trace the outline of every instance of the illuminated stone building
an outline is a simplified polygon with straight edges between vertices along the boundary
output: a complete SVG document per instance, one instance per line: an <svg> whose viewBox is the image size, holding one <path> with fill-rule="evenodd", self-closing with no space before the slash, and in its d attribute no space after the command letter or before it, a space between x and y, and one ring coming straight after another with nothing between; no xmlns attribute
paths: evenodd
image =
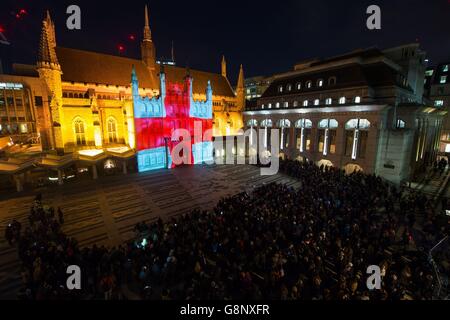
<svg viewBox="0 0 450 320"><path fill-rule="evenodd" d="M164 68L164 77L168 84L184 83L187 75L190 80L190 98L194 106L208 100L212 114L208 121L213 130L213 136L237 135L243 126L242 113L245 106L243 67L240 68L238 84L235 92L227 79L227 65L224 57L222 57L220 74L184 68L171 64L165 64L157 60L156 48L152 38L147 7L145 7L143 38L141 44L141 60L68 48L58 47L54 24L48 12L43 20L36 65L13 64L12 74L0 74L0 173L2 186L7 186L3 181L13 184L19 192L25 185L36 181L30 178L30 171L36 176L38 170L42 179L51 179L61 184L64 180L74 176L73 172L86 173L97 179L98 170L117 169L125 173L131 168L136 169L136 134L133 96L139 95L142 99L156 100L164 94L161 88L160 77ZM139 82L139 87L132 88L132 69ZM199 150L195 150L198 159Z"/></svg>
<svg viewBox="0 0 450 320"><path fill-rule="evenodd" d="M261 97L264 92L269 86L271 82L273 77L257 76L249 78L245 78L245 92L246 100L255 100Z"/></svg>
<svg viewBox="0 0 450 320"><path fill-rule="evenodd" d="M270 145L270 128L280 129L280 156L296 159L313 161L317 163L341 168L349 172L356 170L377 174L397 183L410 180L424 165L435 159L439 144L439 138L445 113L441 108L436 108L423 97L423 88L425 69L425 53L419 49L418 44L412 44L382 51L375 49L357 50L343 55L322 60L309 60L295 65L294 70L281 74L275 75L270 85L258 100L256 107L248 107L244 113L245 127L263 130L268 145Z"/></svg>
<svg viewBox="0 0 450 320"><path fill-rule="evenodd" d="M57 46L54 24L48 12L43 22L39 46L38 62L35 68L19 65L14 66L15 75L38 77L47 89L47 93L41 93L43 109L41 113L42 122L35 130L46 149L58 150L60 154L86 149L108 148L121 146L135 149L135 136L132 93L130 82L133 65L140 83L139 92L141 96L155 97L160 95L159 75L161 66L156 59L156 49L151 34L148 11L146 6L145 11L145 22L141 47L141 60L66 48ZM212 88L213 122L214 135L235 135L239 129L243 127L242 113L245 103L242 65L240 70L238 86L235 94L226 76L227 70L224 58L221 64L221 74L186 69L173 65L164 65L167 82L182 82L188 71L193 80L193 100L206 100L205 89L209 80ZM40 88L42 84L35 84ZM32 127L33 123L27 124Z"/></svg>

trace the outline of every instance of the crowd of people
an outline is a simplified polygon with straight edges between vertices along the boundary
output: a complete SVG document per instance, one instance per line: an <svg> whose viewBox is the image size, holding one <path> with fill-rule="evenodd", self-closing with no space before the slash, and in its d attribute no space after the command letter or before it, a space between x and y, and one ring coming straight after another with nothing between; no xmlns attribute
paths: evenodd
<svg viewBox="0 0 450 320"><path fill-rule="evenodd" d="M211 212L197 210L164 222L160 219L151 224L140 223L136 226L137 238L118 247L94 246L90 248L80 248L76 241L62 232L63 214L43 205L40 196L36 198L30 213L29 226L16 238L20 258L23 264L24 289L20 297L26 299L126 299L133 292L143 299L183 299L187 300L212 299L350 300L376 300L431 299L436 278L426 256L426 250L448 231L448 226L436 223L432 202L426 196L416 193L406 193L375 176L356 172L349 175L338 169L318 166L311 163L281 160L279 169L286 174L299 179L301 186L297 189L274 183L259 186L249 194L244 192L221 200ZM69 291L66 287L68 265L79 265L82 271L82 289ZM381 268L382 284L380 290L369 290L367 286L367 267L375 264ZM421 220L420 228L416 219L418 215Z"/></svg>

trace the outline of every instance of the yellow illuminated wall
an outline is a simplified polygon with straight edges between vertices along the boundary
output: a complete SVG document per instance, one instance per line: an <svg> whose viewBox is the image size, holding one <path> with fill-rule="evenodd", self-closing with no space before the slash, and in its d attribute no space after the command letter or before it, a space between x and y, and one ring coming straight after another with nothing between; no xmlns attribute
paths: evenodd
<svg viewBox="0 0 450 320"><path fill-rule="evenodd" d="M63 82L62 87L65 96L60 98L62 105L59 109L60 131L61 136L59 140L65 152L72 152L82 149L104 148L119 145L126 145L131 148L135 148L135 132L133 116L133 104L131 98L131 89L123 88L101 87L87 84ZM212 96L216 103L213 113L214 115L213 136L219 136L236 135L243 126L242 114L237 106L235 97ZM77 144L75 126L76 120L83 121L85 145ZM111 118L115 125L116 142L109 142L108 122ZM195 93L195 100L207 99L205 95ZM67 97L69 92L79 92L79 97ZM140 90L140 94L147 95L148 91ZM130 91L129 95L123 92ZM122 98L118 98L121 94ZM103 94L108 89L107 93Z"/></svg>

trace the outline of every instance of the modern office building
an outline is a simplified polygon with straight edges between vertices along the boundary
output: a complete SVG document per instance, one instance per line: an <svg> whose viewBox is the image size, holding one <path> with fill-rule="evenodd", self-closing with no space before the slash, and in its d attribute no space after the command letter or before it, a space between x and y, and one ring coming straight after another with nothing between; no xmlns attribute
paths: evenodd
<svg viewBox="0 0 450 320"><path fill-rule="evenodd" d="M246 78L245 81L245 96L246 100L250 101L255 100L261 97L264 92L269 86L273 78L272 76L270 77L260 76L256 76L254 77Z"/></svg>
<svg viewBox="0 0 450 320"><path fill-rule="evenodd" d="M146 7L143 37L141 45L141 59L133 59L68 48L57 47L54 23L48 13L43 22L39 48L38 62L36 66L14 65L14 75L35 83L37 87L47 89L47 93L40 94L39 103L47 107L43 115L48 124L38 127L43 144L62 153L91 148L100 148L104 146L122 146L135 147L135 134L133 126L133 111L131 85L131 72L134 65L141 86L138 90L142 96L154 97L160 95L159 76L162 65L157 63L155 45L152 39L147 8ZM236 95L226 77L226 63L222 62L222 74L199 71L172 65L164 65L167 82L182 82L187 73L192 79L193 100L206 100L206 88L209 80L213 91L214 135L232 135L243 126L241 112L245 103L243 81L243 70L241 66ZM29 126L29 130L35 130L29 118L20 117L20 121ZM11 133L15 133L15 124L11 123ZM22 84L18 81L7 81L13 83ZM23 103L28 103L24 96ZM24 124L21 130L25 130Z"/></svg>

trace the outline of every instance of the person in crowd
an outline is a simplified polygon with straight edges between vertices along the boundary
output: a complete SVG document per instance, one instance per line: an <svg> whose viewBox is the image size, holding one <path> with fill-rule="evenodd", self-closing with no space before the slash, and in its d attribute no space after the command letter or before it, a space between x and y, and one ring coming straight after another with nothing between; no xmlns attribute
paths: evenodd
<svg viewBox="0 0 450 320"><path fill-rule="evenodd" d="M59 206L57 211L58 215L58 220L60 225L63 225L64 223L64 215L60 207Z"/></svg>

